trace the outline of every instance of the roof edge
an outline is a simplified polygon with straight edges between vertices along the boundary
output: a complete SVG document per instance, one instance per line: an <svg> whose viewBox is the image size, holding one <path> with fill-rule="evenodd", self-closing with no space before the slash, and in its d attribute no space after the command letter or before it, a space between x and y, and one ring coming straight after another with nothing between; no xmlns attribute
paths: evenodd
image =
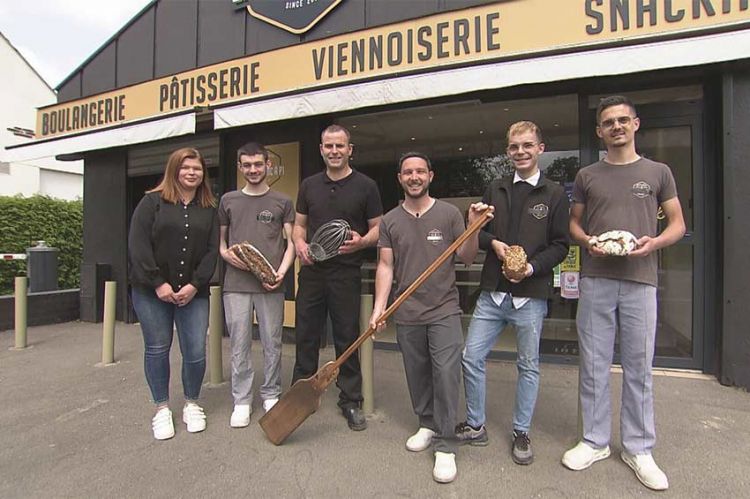
<svg viewBox="0 0 750 499"><path fill-rule="evenodd" d="M44 84L53 94L57 95L56 89L53 89L50 85L46 80L23 55L13 43L0 30L0 37L2 37L14 51L18 54L21 59L33 72Z"/></svg>
<svg viewBox="0 0 750 499"><path fill-rule="evenodd" d="M142 16L159 1L157 0L152 0L147 4L136 14L97 49L93 53L74 69L62 80L55 86L54 91L59 92L60 88L70 81L73 77L115 40L138 19Z"/></svg>

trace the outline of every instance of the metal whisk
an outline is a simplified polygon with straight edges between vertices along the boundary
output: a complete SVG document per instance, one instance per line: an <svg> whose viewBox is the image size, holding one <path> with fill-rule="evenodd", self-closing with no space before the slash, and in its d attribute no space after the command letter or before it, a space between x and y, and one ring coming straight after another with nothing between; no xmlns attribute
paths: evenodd
<svg viewBox="0 0 750 499"><path fill-rule="evenodd" d="M340 246L351 237L351 228L347 221L342 219L334 219L320 226L313 236L308 246L308 255L314 262L322 262L338 255Z"/></svg>

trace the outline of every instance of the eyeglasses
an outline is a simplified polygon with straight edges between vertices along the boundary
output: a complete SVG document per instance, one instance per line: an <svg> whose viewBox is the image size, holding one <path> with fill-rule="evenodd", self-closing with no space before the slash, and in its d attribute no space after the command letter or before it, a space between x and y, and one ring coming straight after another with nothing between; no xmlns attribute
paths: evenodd
<svg viewBox="0 0 750 499"><path fill-rule="evenodd" d="M601 122L599 126L605 129L609 129L614 127L615 123L617 123L621 126L627 126L631 124L636 117L626 116L620 116L620 117L608 119Z"/></svg>
<svg viewBox="0 0 750 499"><path fill-rule="evenodd" d="M534 148L539 144L532 142L527 142L522 144L512 144L508 145L507 150L508 153L514 154L522 150L526 151Z"/></svg>

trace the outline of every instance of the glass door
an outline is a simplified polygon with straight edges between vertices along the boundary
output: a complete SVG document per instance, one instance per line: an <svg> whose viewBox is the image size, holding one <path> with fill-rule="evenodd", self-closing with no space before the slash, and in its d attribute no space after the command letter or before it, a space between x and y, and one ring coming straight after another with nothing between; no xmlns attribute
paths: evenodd
<svg viewBox="0 0 750 499"><path fill-rule="evenodd" d="M704 210L699 209L703 200L702 144L703 140L702 115L696 105L655 107L639 109L641 128L636 137L637 149L642 156L667 164L674 175L687 229L685 236L676 244L659 252L658 318L656 340L656 366L702 368L704 323L703 302L704 304L703 267L704 246L703 219ZM659 213L659 231L666 225L663 214Z"/></svg>

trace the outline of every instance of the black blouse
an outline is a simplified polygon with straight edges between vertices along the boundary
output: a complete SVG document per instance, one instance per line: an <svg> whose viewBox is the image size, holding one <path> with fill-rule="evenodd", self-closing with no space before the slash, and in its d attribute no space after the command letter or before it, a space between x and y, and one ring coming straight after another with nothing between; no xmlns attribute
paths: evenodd
<svg viewBox="0 0 750 499"><path fill-rule="evenodd" d="M209 282L214 272L218 255L219 241L219 226L216 209L212 207L206 208L200 206L196 199L187 205L170 203L163 200L157 191L145 195L136 208L132 217L128 241L131 284L154 289L167 281L176 292L189 283L197 289L200 296L207 296Z"/></svg>

